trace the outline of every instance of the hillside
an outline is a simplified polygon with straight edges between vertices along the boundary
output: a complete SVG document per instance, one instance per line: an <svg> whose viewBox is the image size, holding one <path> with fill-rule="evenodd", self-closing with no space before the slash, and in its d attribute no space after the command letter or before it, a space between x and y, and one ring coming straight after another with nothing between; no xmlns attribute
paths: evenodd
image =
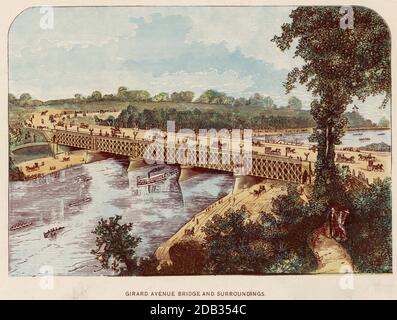
<svg viewBox="0 0 397 320"><path fill-rule="evenodd" d="M100 110L117 111L125 110L129 104L134 106L139 113L148 110L158 111L163 110L167 111L172 110L179 112L185 112L187 117L196 110L197 110L211 118L217 116L224 119L237 119L236 123L255 129L266 127L284 128L289 127L293 128L314 127L315 125L309 110L298 110L285 107L273 108L267 108L257 105L238 105L212 104L193 102L166 102L140 101L130 102L126 101L106 100L94 101L70 99L63 99L59 100L50 100L37 104L21 106L17 104L9 104L9 117L11 123L19 121L32 112L50 109L61 110L79 110L89 112L99 112ZM345 112L350 128L361 127L371 127L376 125L357 112ZM219 125L224 126L220 122Z"/></svg>

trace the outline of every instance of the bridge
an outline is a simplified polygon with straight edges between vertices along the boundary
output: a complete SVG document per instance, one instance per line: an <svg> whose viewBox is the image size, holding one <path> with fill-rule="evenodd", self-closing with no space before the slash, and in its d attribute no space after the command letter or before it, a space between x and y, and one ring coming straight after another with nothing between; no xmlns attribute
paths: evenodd
<svg viewBox="0 0 397 320"><path fill-rule="evenodd" d="M46 138L50 142L54 145L62 145L94 151L98 151L118 155L127 156L132 160L141 160L149 154L149 159L154 160L158 159L158 149L150 141L108 136L54 129L33 129L41 132ZM247 175L267 179L279 180L298 183L311 183L313 174L311 162L280 156L276 156L252 152L252 164ZM241 163L225 162L222 152L212 152L212 149L204 150L190 150L188 147L186 151L182 156L176 152L175 160L172 164L186 165L186 159L189 159L189 166L229 172L236 172L241 167ZM165 156L167 152L175 151L165 147L163 151Z"/></svg>

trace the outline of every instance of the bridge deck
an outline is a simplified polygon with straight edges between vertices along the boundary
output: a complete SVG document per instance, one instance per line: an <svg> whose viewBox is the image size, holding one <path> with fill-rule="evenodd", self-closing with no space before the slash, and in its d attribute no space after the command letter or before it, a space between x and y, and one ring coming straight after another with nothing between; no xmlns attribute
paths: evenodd
<svg viewBox="0 0 397 320"><path fill-rule="evenodd" d="M312 173L310 161L304 161L281 156L262 154L256 152L245 154L242 151L233 153L222 153L222 150L217 148L183 148L182 144L178 145L174 148L167 148L166 143L164 148L160 148L151 142L143 140L135 140L131 138L114 137L85 133L62 130L53 130L37 129L44 132L46 137L51 137L51 141L55 143L94 151L98 151L127 156L134 159L157 160L163 160L167 163L187 165L204 168L238 173L270 179L287 181L299 183L304 182L310 182ZM170 158L169 154L174 155L174 158ZM244 168L243 172L240 171Z"/></svg>

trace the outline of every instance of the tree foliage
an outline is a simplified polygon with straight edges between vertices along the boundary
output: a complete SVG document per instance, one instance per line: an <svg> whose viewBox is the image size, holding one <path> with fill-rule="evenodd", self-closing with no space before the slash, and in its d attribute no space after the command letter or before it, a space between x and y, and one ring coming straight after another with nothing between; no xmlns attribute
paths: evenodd
<svg viewBox="0 0 397 320"><path fill-rule="evenodd" d="M96 90L92 92L91 96L89 96L89 100L90 99L97 101L101 100L102 98L102 93L100 91Z"/></svg>
<svg viewBox="0 0 397 320"><path fill-rule="evenodd" d="M194 97L194 93L191 91L181 91L179 92L173 92L171 95L171 101L174 102L181 102L190 103L192 102Z"/></svg>
<svg viewBox="0 0 397 320"><path fill-rule="evenodd" d="M215 90L211 89L206 91L195 101L199 103L211 104L215 104L232 105L234 101L234 98L232 97L227 96L226 93L217 91L218 90Z"/></svg>
<svg viewBox="0 0 397 320"><path fill-rule="evenodd" d="M385 117L383 117L379 120L378 125L381 127L390 127L390 120Z"/></svg>
<svg viewBox="0 0 397 320"><path fill-rule="evenodd" d="M205 249L203 245L197 241L193 240L189 240L176 243L169 249L169 253L172 264L172 268L168 268L168 271L172 270L171 274L190 275L194 275L203 274L207 261L207 255Z"/></svg>
<svg viewBox="0 0 397 320"><path fill-rule="evenodd" d="M162 92L158 94L154 96L153 95L152 101L157 102L165 102L170 101L170 97L168 93L164 92Z"/></svg>
<svg viewBox="0 0 397 320"><path fill-rule="evenodd" d="M354 7L354 29L341 29L339 7L312 7L308 6L295 8L290 15L292 21L282 25L282 34L272 39L282 51L288 50L296 41L295 57L301 57L305 62L302 67L293 68L288 75L287 80L284 84L287 92L291 91L297 83L304 85L316 98L311 104L311 112L317 125L317 129L312 138L318 145L318 153L315 172L316 176L315 184L317 191L317 196L323 196L335 189L340 188L337 184L335 162L335 145L339 144L347 123L343 113L355 97L363 101L370 95L385 94L384 106L390 98L391 80L390 57L391 40L389 30L382 18L373 11L364 7Z"/></svg>
<svg viewBox="0 0 397 320"><path fill-rule="evenodd" d="M263 239L263 234L264 230L262 225L249 221L245 210L240 210L236 211L228 211L224 217L216 214L203 228L205 235L205 245L208 255L208 263L207 267L210 273L215 274L232 274L255 273L261 273L269 261L273 253L272 245Z"/></svg>
<svg viewBox="0 0 397 320"><path fill-rule="evenodd" d="M127 128L135 127L144 128L158 128L166 131L168 120L175 121L177 130L184 128L190 128L194 130L205 128L209 129L213 128L218 130L223 128L230 129L240 128L241 129L247 128L258 129L269 128L267 129L295 128L305 128L315 125L308 111L298 111L288 114L280 110L262 110L254 118L251 112L240 112L233 109L226 111L202 110L198 108L191 110L179 110L172 108L145 109L140 112L136 106L130 105L122 111L117 118L110 116L106 119L95 118L96 123L101 125L116 126Z"/></svg>
<svg viewBox="0 0 397 320"><path fill-rule="evenodd" d="M347 230L348 234L348 240L346 246L350 253L359 272L381 273L386 272L392 272L392 218L391 195L391 180L388 178L384 180L376 179L368 188L364 189L353 195L351 209L351 216L349 217Z"/></svg>
<svg viewBox="0 0 397 320"><path fill-rule="evenodd" d="M302 109L302 103L300 99L294 96L293 96L288 99L288 105L287 107L291 109L298 110Z"/></svg>
<svg viewBox="0 0 397 320"><path fill-rule="evenodd" d="M96 249L91 251L100 262L104 269L111 269L119 275L133 275L137 269L137 263L135 255L135 249L141 241L141 238L132 236L131 233L133 227L133 223L120 224L119 221L123 218L117 214L115 217L111 217L108 219L101 218L96 227L92 232L92 233L96 235Z"/></svg>

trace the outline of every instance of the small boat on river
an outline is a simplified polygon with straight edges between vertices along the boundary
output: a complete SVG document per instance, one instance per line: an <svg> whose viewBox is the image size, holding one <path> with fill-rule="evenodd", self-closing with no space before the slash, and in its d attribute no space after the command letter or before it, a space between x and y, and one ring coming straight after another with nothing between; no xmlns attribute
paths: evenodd
<svg viewBox="0 0 397 320"><path fill-rule="evenodd" d="M367 141L371 140L371 138L367 138L369 137L365 138L359 138L359 141Z"/></svg>
<svg viewBox="0 0 397 320"><path fill-rule="evenodd" d="M142 178L139 175L137 178L137 186L142 186L151 185L160 182L164 181L170 177L178 175L179 171L177 168L168 170L164 167L159 167L161 168L156 168L152 170L148 173L148 177Z"/></svg>
<svg viewBox="0 0 397 320"><path fill-rule="evenodd" d="M361 136L364 134L362 133L353 133L353 136Z"/></svg>
<svg viewBox="0 0 397 320"><path fill-rule="evenodd" d="M88 201L89 203L92 199L89 197L75 201L70 202L68 205L70 207L77 206L88 203Z"/></svg>
<svg viewBox="0 0 397 320"><path fill-rule="evenodd" d="M385 135L385 133L378 133L378 135Z"/></svg>
<svg viewBox="0 0 397 320"><path fill-rule="evenodd" d="M77 178L76 176L75 182L78 183L87 182L93 179L91 177L83 176L78 176Z"/></svg>
<svg viewBox="0 0 397 320"><path fill-rule="evenodd" d="M10 231L14 231L28 227L32 225L32 222L25 221L21 221L15 224L10 227Z"/></svg>
<svg viewBox="0 0 397 320"><path fill-rule="evenodd" d="M64 229L64 227L57 227L53 228L49 230L48 231L43 233L45 239L46 238L52 237L56 236L58 232Z"/></svg>

